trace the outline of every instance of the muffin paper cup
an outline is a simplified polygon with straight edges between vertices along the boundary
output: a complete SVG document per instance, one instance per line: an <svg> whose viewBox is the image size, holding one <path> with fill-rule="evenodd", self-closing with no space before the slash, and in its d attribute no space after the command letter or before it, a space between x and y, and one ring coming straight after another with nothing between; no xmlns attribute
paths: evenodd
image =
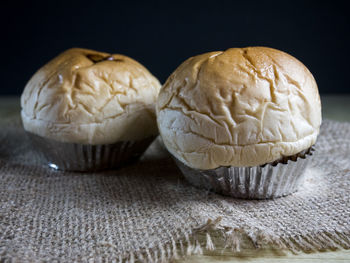
<svg viewBox="0 0 350 263"><path fill-rule="evenodd" d="M60 142L55 140L45 138L31 133L27 133L31 140L33 145L38 151L42 153L43 162L51 167L50 168L68 171L77 171L81 172L86 171L96 171L115 168L122 166L136 160L141 156L156 137L156 136L149 137L145 139L136 141L123 141L112 144L98 145L90 145Z"/></svg>
<svg viewBox="0 0 350 263"><path fill-rule="evenodd" d="M304 178L306 168L312 157L314 150L312 147L296 155L289 157L285 157L280 160L260 166L252 167L221 167L210 170L202 170L191 168L174 158L185 178L193 185L200 188L204 188L221 194L244 199L266 199L275 198L287 195L297 191Z"/></svg>

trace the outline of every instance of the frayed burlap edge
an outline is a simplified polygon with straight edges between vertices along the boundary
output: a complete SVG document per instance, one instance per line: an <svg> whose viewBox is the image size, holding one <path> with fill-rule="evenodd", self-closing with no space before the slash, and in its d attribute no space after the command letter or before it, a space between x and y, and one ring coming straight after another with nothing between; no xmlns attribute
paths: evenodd
<svg viewBox="0 0 350 263"><path fill-rule="evenodd" d="M346 249L350 249L350 229L345 229L330 231L325 231L304 235L300 234L293 236L280 237L261 229L235 228L223 226L220 223L223 217L219 217L214 220L209 219L205 224L194 229L192 233L183 234L183 237L177 240L172 237L171 242L138 252L132 252L126 255L121 255L116 261L122 263L152 262L156 263L159 262L163 263L176 261L190 255L201 255L206 251L213 251L217 249L215 245L219 239L224 245L220 250L230 250L233 256L242 250L242 245L248 242L256 249L268 247L295 254L304 253L310 253L331 250ZM106 243L107 246L115 246L112 244Z"/></svg>

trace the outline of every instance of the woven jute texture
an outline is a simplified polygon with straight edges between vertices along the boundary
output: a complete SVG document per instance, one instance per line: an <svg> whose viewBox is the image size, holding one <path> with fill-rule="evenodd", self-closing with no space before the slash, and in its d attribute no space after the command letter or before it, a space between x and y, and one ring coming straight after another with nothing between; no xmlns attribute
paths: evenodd
<svg viewBox="0 0 350 263"><path fill-rule="evenodd" d="M267 244L295 252L342 248L350 249L350 123L341 123L330 121L324 121L317 144L314 158L307 172L305 184L297 193L273 200L252 201L240 200L222 196L192 187L183 179L178 169L162 145L159 139L155 141L139 162L117 170L90 174L53 171L41 165L39 156L31 147L17 117L0 120L0 261L27 262L25 261L94 262L108 261L117 262L129 261L164 262L193 253L200 253L206 249L216 249L210 234L214 232L221 237L226 246L238 251L244 235L257 247ZM205 235L207 240L199 240L195 237L201 234Z"/></svg>

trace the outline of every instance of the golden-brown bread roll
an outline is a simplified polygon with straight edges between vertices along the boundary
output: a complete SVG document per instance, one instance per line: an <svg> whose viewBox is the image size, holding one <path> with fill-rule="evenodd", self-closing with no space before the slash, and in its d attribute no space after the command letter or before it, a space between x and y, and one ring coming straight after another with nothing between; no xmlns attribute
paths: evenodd
<svg viewBox="0 0 350 263"><path fill-rule="evenodd" d="M225 51L211 52L189 58L173 72L161 89L157 104L157 119L160 133L168 150L179 160L190 167L200 169L212 169L222 166L235 166L239 167L256 166L275 161L285 156L290 156L298 153L308 148L314 144L318 135L321 122L321 104L316 82L309 70L297 59L279 50L263 47L249 47L247 48L233 48Z"/></svg>
<svg viewBox="0 0 350 263"><path fill-rule="evenodd" d="M107 144L119 141L138 140L157 134L157 129L155 113L155 104L160 87L159 81L142 65L129 57L118 54L111 54L84 49L74 48L62 53L37 71L27 84L21 98L22 118L25 130L38 135L59 141L86 144Z"/></svg>

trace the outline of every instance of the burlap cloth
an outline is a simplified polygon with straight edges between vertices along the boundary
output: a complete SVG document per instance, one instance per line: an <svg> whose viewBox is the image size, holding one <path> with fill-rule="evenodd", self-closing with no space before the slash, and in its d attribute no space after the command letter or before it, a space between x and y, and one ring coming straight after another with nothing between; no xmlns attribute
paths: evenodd
<svg viewBox="0 0 350 263"><path fill-rule="evenodd" d="M225 197L194 188L183 180L179 171L172 160L162 146L159 139L152 145L139 163L113 171L91 174L57 172L38 165L40 161L37 154L31 149L25 136L18 117L0 120L0 260L19 261L58 261L62 262L139 261L166 261L185 255L215 248L209 233L213 231L223 239L226 246L238 251L243 235L248 236L256 247L269 243L273 246L290 250L294 252L341 248L350 249L350 123L339 123L331 121L324 121L316 148L316 153L311 166L307 171L307 178L305 184L300 191L287 197L264 201L246 201ZM207 236L201 243L196 239L200 232Z"/></svg>

